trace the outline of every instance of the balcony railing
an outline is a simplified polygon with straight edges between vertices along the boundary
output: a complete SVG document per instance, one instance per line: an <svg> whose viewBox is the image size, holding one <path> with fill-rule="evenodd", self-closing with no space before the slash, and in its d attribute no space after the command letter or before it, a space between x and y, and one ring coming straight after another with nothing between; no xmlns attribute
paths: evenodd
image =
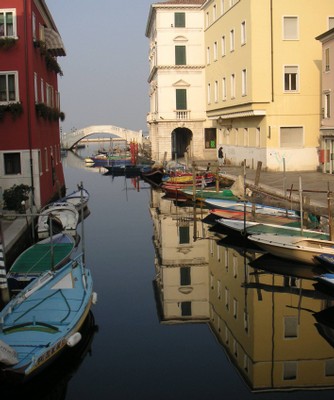
<svg viewBox="0 0 334 400"><path fill-rule="evenodd" d="M190 111L188 110L177 110L175 111L176 115L176 119L179 120L189 120L190 118Z"/></svg>

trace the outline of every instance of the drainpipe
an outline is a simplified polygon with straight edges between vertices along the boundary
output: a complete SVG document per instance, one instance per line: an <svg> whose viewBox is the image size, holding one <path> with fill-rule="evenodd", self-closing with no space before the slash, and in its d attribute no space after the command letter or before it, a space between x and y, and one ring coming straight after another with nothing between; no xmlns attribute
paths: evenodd
<svg viewBox="0 0 334 400"><path fill-rule="evenodd" d="M32 141L32 136L31 112L30 105L31 107L30 99L31 101L30 88L30 68L28 48L32 43L25 43L25 54L26 78L27 88L26 92L27 114L28 140L29 144L30 170L31 185L32 201L32 206L35 207L35 193L33 171L33 164ZM28 17L27 0L24 0L24 27L25 39L27 42L28 36L28 25L27 21Z"/></svg>

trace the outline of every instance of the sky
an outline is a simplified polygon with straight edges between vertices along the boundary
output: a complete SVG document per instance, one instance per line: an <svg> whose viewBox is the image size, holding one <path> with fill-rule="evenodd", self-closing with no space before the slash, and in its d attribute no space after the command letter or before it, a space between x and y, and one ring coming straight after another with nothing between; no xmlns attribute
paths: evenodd
<svg viewBox="0 0 334 400"><path fill-rule="evenodd" d="M112 125L132 130L141 130L147 133L146 115L149 111L149 88L147 80L149 75L149 64L148 60L149 42L145 34L146 26L151 4L159 1L145 0L45 0L52 15L65 46L67 56L56 58L63 72L63 76L59 76L58 82L61 99L61 109L66 115L65 121L61 123L62 132L69 132L72 128L80 129L93 125Z"/></svg>

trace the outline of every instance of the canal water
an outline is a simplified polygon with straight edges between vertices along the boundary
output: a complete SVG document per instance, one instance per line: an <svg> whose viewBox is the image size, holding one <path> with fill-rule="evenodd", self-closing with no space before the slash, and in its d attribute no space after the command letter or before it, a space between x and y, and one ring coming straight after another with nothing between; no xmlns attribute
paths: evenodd
<svg viewBox="0 0 334 400"><path fill-rule="evenodd" d="M40 378L22 393L28 393L36 388L34 399L99 400L149 400L258 399L263 400L332 399L334 394L334 349L332 295L321 288L316 288L313 277L318 271L288 263L277 265L271 260L241 243L241 239L215 234L213 225L206 223L207 210L164 198L163 193L155 190L142 180L104 175L102 170L88 167L76 156L69 154L63 161L67 187L71 192L81 181L90 194L89 208L91 213L79 228L82 237L81 246L85 251L87 266L91 269L99 302L93 307L94 329L88 330L87 346L76 359L61 361L56 367L58 380L49 385L50 378ZM3 398L14 399L17 392L8 390ZM323 316L320 310L328 310L328 315Z"/></svg>

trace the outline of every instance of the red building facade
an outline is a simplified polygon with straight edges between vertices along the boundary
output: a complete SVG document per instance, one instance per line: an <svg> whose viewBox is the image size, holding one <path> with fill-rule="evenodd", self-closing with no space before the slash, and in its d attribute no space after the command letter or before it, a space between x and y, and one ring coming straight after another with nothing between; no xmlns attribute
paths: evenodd
<svg viewBox="0 0 334 400"><path fill-rule="evenodd" d="M31 204L39 208L43 206L63 191L65 186L60 147L59 120L65 118L60 109L60 96L58 90L58 75L63 74L57 61L57 57L66 55L63 43L44 0L1 0L0 7L0 183L1 193L14 185L25 184L32 188L31 195Z"/></svg>

